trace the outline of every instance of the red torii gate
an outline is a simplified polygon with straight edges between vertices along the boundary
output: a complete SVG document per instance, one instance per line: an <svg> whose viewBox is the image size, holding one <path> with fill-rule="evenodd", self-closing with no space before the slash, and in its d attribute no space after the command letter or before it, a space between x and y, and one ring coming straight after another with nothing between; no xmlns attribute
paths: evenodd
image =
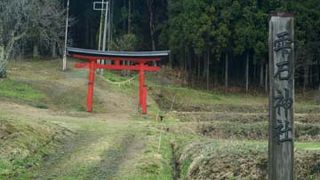
<svg viewBox="0 0 320 180"><path fill-rule="evenodd" d="M169 51L159 51L137 52L131 52L109 51L103 51L91 50L87 49L73 48L69 47L67 49L68 55L75 58L84 59L89 62L83 63L76 63L75 66L77 68L89 68L88 82L87 105L87 112L92 112L92 107L94 88L95 73L96 69L122 70L139 71L139 106L141 107L143 115L147 113L147 88L145 82L144 71L159 71L161 67L155 66L151 66L147 64L155 61L160 62L161 58L169 55ZM112 62L109 64L99 64L97 60L107 60ZM130 66L123 65L122 61L131 61Z"/></svg>

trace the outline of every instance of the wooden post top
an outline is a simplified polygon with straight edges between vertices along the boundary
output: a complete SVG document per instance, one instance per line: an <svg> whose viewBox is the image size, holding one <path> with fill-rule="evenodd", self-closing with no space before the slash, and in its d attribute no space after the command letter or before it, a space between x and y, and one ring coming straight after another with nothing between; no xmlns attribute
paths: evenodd
<svg viewBox="0 0 320 180"><path fill-rule="evenodd" d="M269 14L269 18L273 17L271 16L280 17L294 17L294 14L293 13L285 12L270 12Z"/></svg>

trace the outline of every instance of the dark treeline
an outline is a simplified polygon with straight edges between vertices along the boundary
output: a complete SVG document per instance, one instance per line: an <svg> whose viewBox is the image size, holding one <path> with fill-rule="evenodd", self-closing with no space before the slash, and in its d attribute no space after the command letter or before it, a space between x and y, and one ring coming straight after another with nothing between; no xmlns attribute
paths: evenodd
<svg viewBox="0 0 320 180"><path fill-rule="evenodd" d="M318 2L314 0L298 1L289 1L283 2L279 1L235 0L212 1L198 0L176 0L174 1L168 1L168 20L162 33L165 35L159 37L161 42L167 42L167 46L172 50L172 58L171 62L173 66L185 69L189 74L188 78L190 83L201 84L208 88L224 85L225 86L242 86L247 89L252 85L261 87L266 86L266 73L268 65L268 14L273 11L287 11L295 14L296 22L296 39L295 43L296 47L296 82L299 87L308 88L316 88L320 82L320 58L316 55L319 55L320 43L320 26L319 28L320 6Z"/></svg>
<svg viewBox="0 0 320 180"><path fill-rule="evenodd" d="M171 49L170 66L187 72L187 79L190 86L201 87L209 89L222 86L229 87L242 87L246 89L253 87L266 87L268 64L268 25L269 13L275 11L285 11L295 14L296 78L296 85L304 89L311 88L319 88L320 80L320 5L317 0L300 0L288 1L272 0L268 1L256 0L220 0L216 1L206 0L123 0L119 1L112 1L112 36L113 42L129 35L134 36L133 40L127 41L123 44L132 44L134 50L158 50ZM78 46L96 48L96 44L99 16L99 12L93 12L91 8L89 14L82 14L88 23L97 23L90 26L92 30L82 31L88 33L92 40L88 42L90 38L85 36L84 41L79 42ZM127 50L121 46L116 49ZM87 23L81 26L88 28ZM96 15L91 16L92 12Z"/></svg>
<svg viewBox="0 0 320 180"><path fill-rule="evenodd" d="M112 50L157 50L170 49L171 53L168 64L175 69L185 72L187 81L190 86L208 89L220 87L240 87L244 89L267 87L268 65L268 25L269 13L275 11L285 11L295 14L295 28L296 86L302 89L320 89L320 3L316 0L294 0L288 1L276 0L159 0L109 0L111 4L111 40L108 46ZM66 0L39 1L33 0L31 4L24 0L6 0L0 2L0 16L13 18L1 18L0 39L0 59L8 59L9 54L25 55L30 54L34 56L53 54L51 55L61 54L63 46L64 23L65 11L62 7ZM73 18L70 29L69 45L84 48L98 48L100 12L92 9L93 0L70 0L70 14ZM8 11L9 4L16 7L16 11ZM14 46L10 44L13 38L17 42ZM7 52L5 57L3 52ZM0 66L5 68L5 64Z"/></svg>

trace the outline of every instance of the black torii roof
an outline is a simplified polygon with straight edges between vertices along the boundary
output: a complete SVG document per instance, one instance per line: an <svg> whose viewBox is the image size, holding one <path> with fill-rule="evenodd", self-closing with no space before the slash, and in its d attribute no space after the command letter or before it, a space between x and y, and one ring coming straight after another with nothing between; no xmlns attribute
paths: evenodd
<svg viewBox="0 0 320 180"><path fill-rule="evenodd" d="M165 57L169 55L170 51L166 50L167 51L102 51L89 49L85 49L70 47L69 48L68 46L67 51L69 55L74 55L76 54L89 56L108 57L116 57L135 58L158 58Z"/></svg>

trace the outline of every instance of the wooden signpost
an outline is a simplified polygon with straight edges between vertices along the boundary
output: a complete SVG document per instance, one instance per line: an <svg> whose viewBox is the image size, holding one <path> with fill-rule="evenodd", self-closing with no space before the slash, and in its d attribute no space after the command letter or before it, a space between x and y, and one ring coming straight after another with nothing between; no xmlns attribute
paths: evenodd
<svg viewBox="0 0 320 180"><path fill-rule="evenodd" d="M294 110L293 106L294 102L294 20L293 15L286 13L273 13L269 22L269 62L270 66L269 69L270 85L269 108L269 158L268 163L269 173L268 175L270 180L293 180L294 176L293 170L294 158Z"/></svg>

